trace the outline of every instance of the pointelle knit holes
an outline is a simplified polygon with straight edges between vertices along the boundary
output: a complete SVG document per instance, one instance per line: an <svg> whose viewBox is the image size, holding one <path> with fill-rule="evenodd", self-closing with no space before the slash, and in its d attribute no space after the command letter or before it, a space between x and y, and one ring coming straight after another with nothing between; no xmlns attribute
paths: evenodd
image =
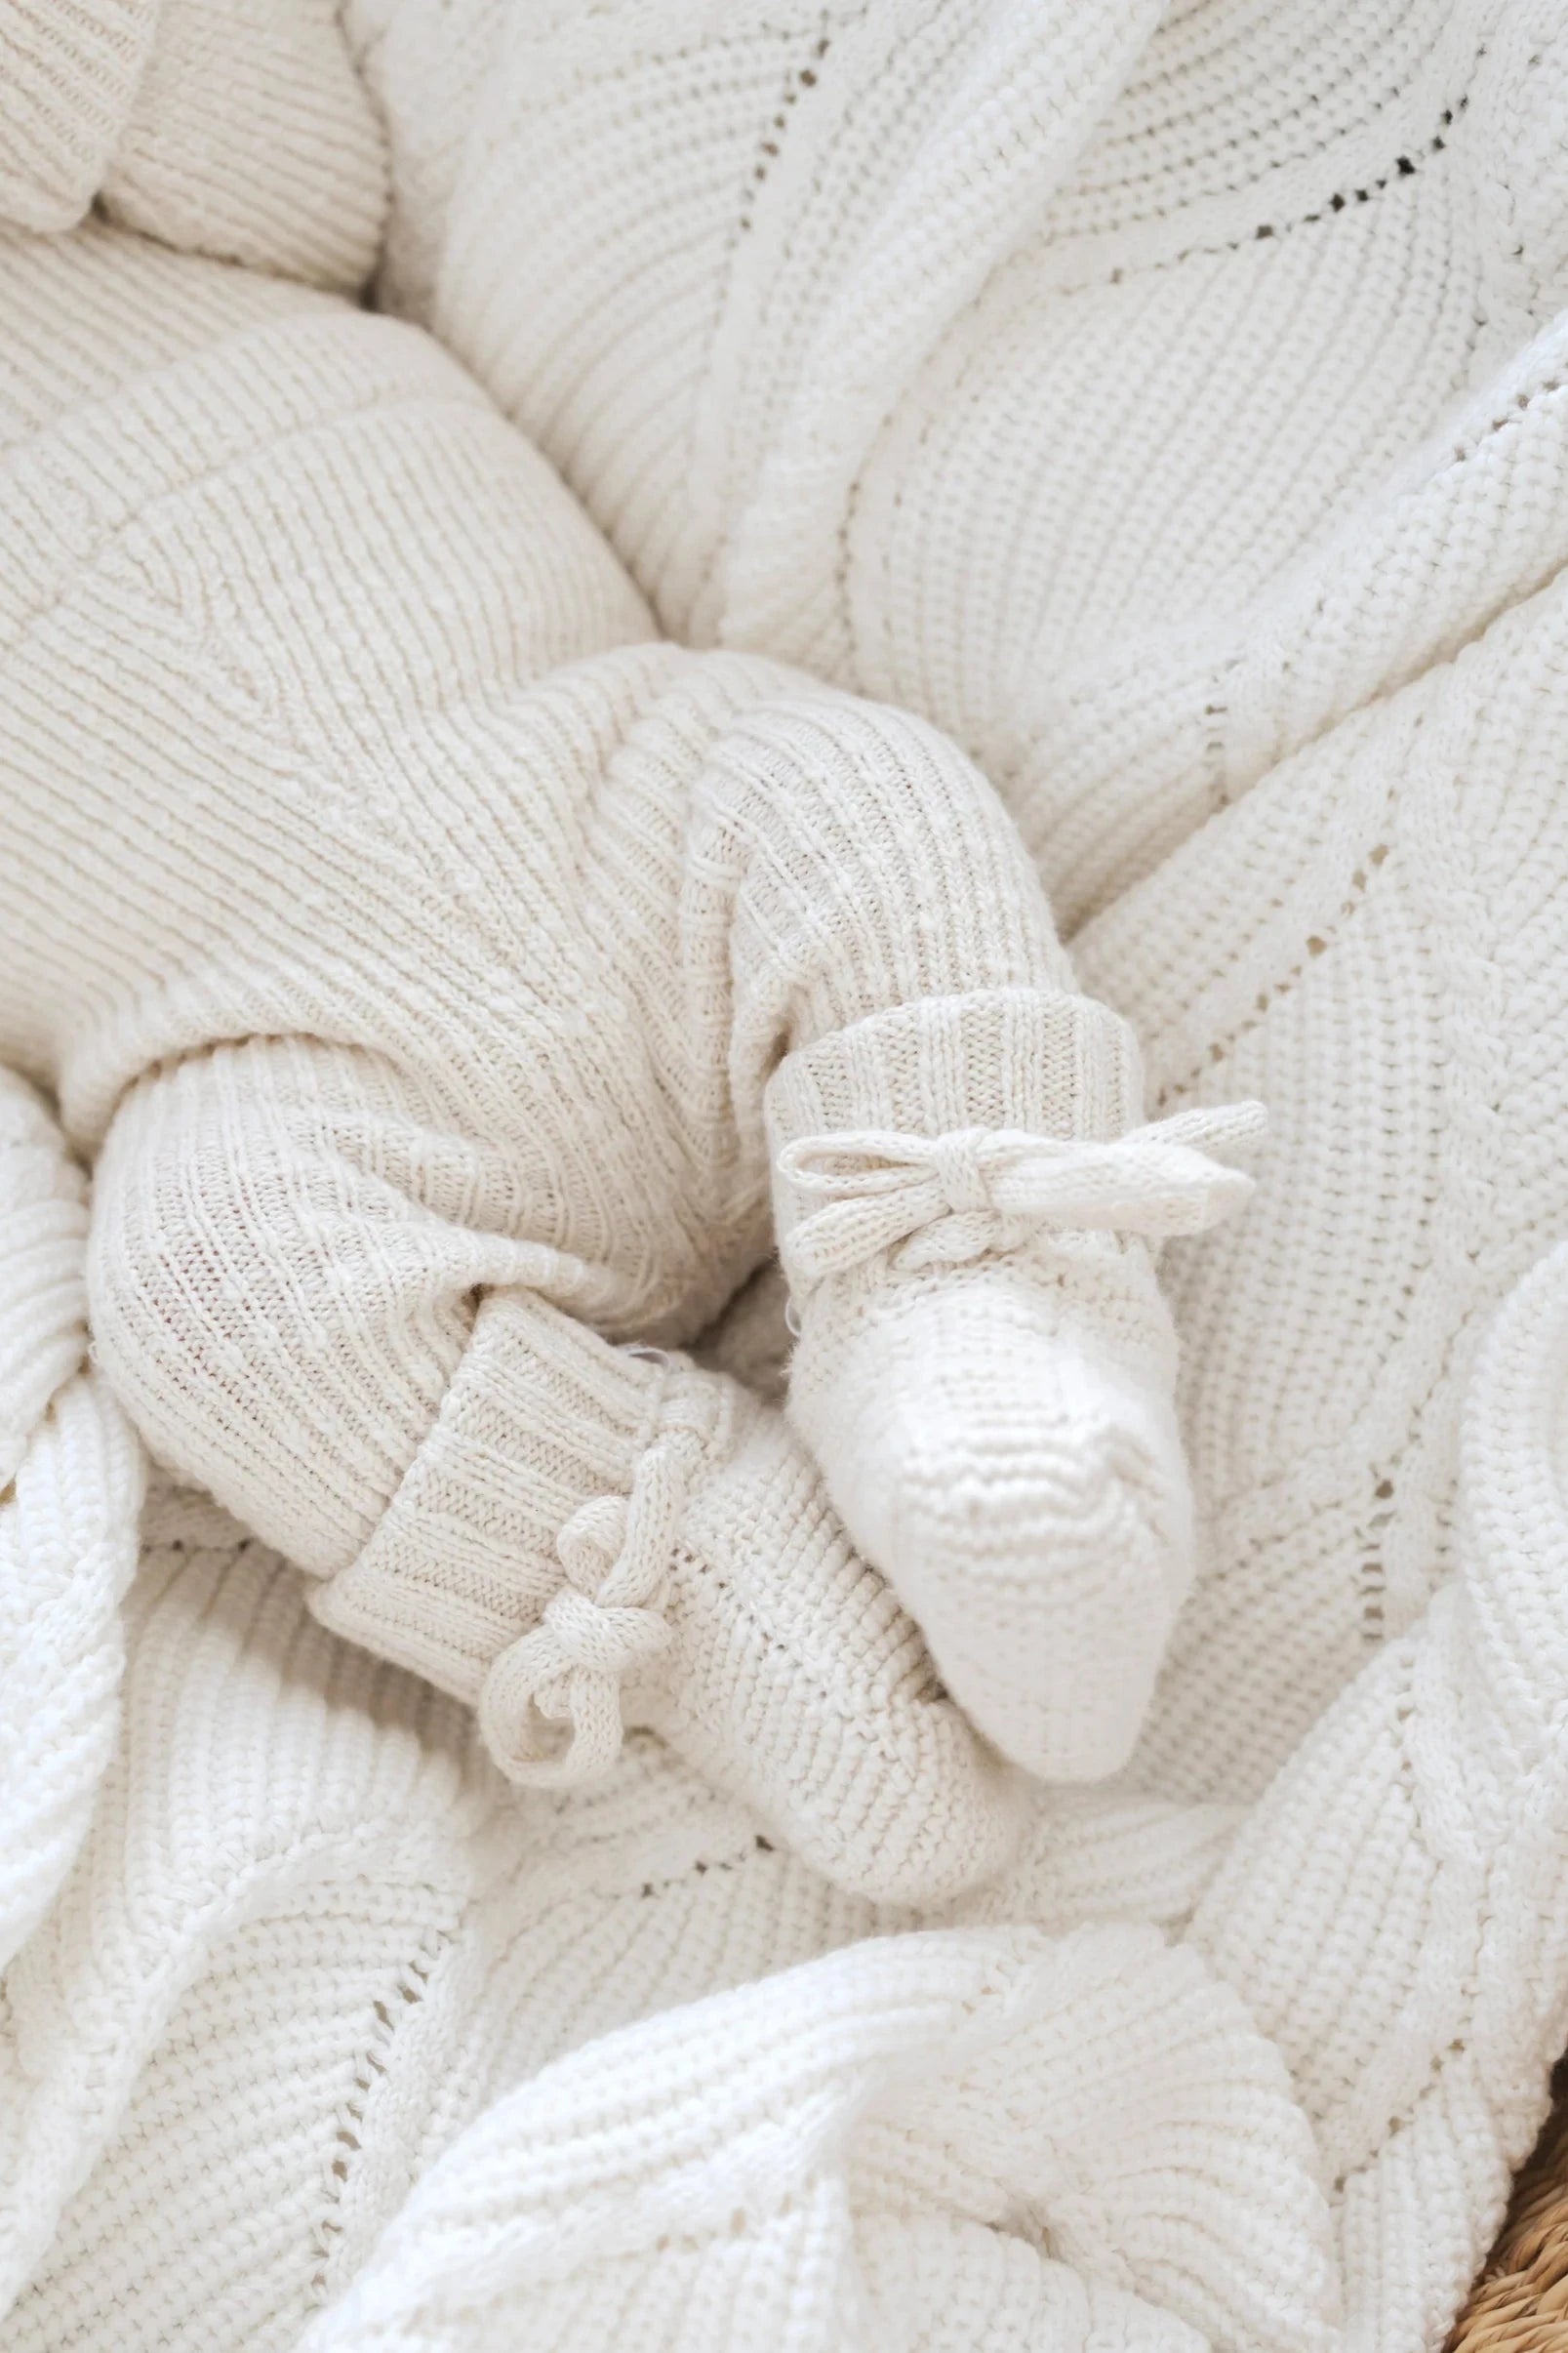
<svg viewBox="0 0 1568 2353"><path fill-rule="evenodd" d="M693 1423L673 1420L646 1450L637 1465L629 1494L596 1496L580 1507L559 1530L555 1549L565 1579L546 1604L538 1625L499 1654L487 1673L477 1707L482 1733L502 1771L517 1783L542 1787L568 1787L601 1774L615 1763L623 1741L621 1690L624 1678L644 1669L667 1648L671 1635L661 1610L675 1542L706 1433Z"/></svg>
<svg viewBox="0 0 1568 2353"><path fill-rule="evenodd" d="M966 1263L988 1253L1016 1249L1044 1230L1127 1232L1152 1237L1202 1231L1247 1197L1253 1180L1208 1156L1253 1143L1266 1123L1263 1105L1248 1102L1223 1107L1197 1107L1107 1141L1058 1138L1002 1130L956 1130L934 1139L896 1131L856 1131L796 1140L780 1153L780 1171L812 1209L785 1238L781 1255L790 1284L802 1290L889 1250L903 1268Z"/></svg>

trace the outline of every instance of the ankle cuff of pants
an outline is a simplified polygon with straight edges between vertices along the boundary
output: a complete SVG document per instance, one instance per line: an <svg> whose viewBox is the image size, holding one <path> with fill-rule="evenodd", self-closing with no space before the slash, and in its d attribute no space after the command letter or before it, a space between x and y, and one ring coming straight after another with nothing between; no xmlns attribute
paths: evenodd
<svg viewBox="0 0 1568 2353"><path fill-rule="evenodd" d="M958 1128L1022 1130L1064 1139L1111 1141L1139 1123L1143 1115L1143 1073L1137 1042L1127 1023L1096 1000L1071 993L1020 986L923 1000L871 1015L788 1055L768 1084L765 1106L771 1163L797 1139L875 1128L934 1138ZM804 1207L781 1185L775 1205L780 1242L784 1245Z"/></svg>
<svg viewBox="0 0 1568 2353"><path fill-rule="evenodd" d="M497 1291L484 1300L468 1349L438 1418L359 1558L309 1596L314 1615L330 1629L479 1708L488 1746L510 1777L535 1782L576 1781L609 1764L619 1747L621 1680L643 1674L665 1644L660 1605L689 1479L705 1459L723 1410L724 1384L685 1363L612 1350L531 1297Z"/></svg>

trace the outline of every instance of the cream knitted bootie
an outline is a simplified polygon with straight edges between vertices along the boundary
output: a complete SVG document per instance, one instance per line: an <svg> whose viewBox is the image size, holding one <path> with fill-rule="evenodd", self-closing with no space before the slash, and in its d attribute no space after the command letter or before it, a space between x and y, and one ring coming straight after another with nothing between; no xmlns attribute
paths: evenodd
<svg viewBox="0 0 1568 2353"><path fill-rule="evenodd" d="M605 1772L630 1725L653 1728L829 1878L878 1899L933 1902L999 1869L1021 1828L1020 1794L940 1689L918 1633L884 1582L847 1543L815 1467L786 1422L730 1378L656 1351L616 1348L525 1292L491 1295L449 1403L364 1551L311 1595L322 1622L476 1705L481 1732L501 1768L521 1785L564 1789Z"/></svg>
<svg viewBox="0 0 1568 2353"><path fill-rule="evenodd" d="M769 1088L782 1250L798 1334L788 1406L857 1544L885 1571L923 1629L951 1694L1004 1754L1044 1778L1079 1780L1114 1771L1131 1751L1191 1567L1191 1504L1172 1399L1176 1345L1147 1242L1207 1226L1246 1196L1251 1180L1206 1156L1258 1131L1256 1105L1141 1126L1141 1075L1131 1032L1102 1005L1065 992L990 991L874 1016L787 1058Z"/></svg>

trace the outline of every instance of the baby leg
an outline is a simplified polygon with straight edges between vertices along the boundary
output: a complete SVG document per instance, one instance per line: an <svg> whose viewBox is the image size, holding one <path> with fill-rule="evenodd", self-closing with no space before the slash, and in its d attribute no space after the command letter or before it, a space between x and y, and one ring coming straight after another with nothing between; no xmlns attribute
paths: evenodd
<svg viewBox="0 0 1568 2353"><path fill-rule="evenodd" d="M904 714L845 699L797 695L753 711L733 733L693 824L696 871L735 870L734 953L739 984L732 1066L743 1130L760 1095L769 1132L776 1214L798 1333L788 1402L853 1539L885 1571L923 1629L949 1691L1004 1754L1047 1777L1093 1778L1122 1764L1138 1730L1190 1566L1189 1494L1171 1401L1175 1342L1144 1237L1206 1224L1248 1187L1194 1147L1223 1137L1226 1123L1144 1130L1137 1048L1120 1019L1078 994L1032 870L998 803L951 744Z"/></svg>
<svg viewBox="0 0 1568 2353"><path fill-rule="evenodd" d="M942 1692L909 1619L847 1542L800 1439L733 1385L614 1345L691 1337L768 1247L767 1154L755 1078L742 1136L729 1071L735 1005L726 887L688 864L694 799L734 714L777 682L650 642L639 598L559 483L442 354L407 329L94 228L0 253L23 320L16 428L44 448L0 496L46 627L7 629L0 784L10 829L0 871L0 1048L50 1080L97 1171L92 1280L99 1351L156 1450L322 1580L322 1617L477 1704L497 1757L522 1779L563 1781L607 1762L625 1717L661 1727L827 1871L880 1895L937 1898L1000 1860L1015 1813L1008 1780ZM92 433L56 429L86 399Z"/></svg>
<svg viewBox="0 0 1568 2353"><path fill-rule="evenodd" d="M79 1133L116 1115L100 1169L99 1342L159 1450L319 1574L342 1578L400 1501L437 1565L471 1540L515 1584L505 1514L459 1539L411 1510L424 1442L458 1411L461 1368L496 1295L532 1293L614 1341L689 1342L765 1253L775 1210L802 1324L791 1408L847 1529L919 1615L953 1697L1011 1758L1052 1774L1108 1770L1130 1745L1186 1570L1185 1484L1168 1405L1171 1337L1142 1241L1056 1229L1138 1224L1168 1178L1191 1201L1216 1176L1093 1156L1138 1120L1136 1060L1121 1025L1078 996L1020 843L973 768L932 731L764 663L636 642L637 600L564 492L440 356L384 321L314 311L286 345L292 401L312 421L245 469L189 457L178 363L126 410L127 448L173 470L142 515L137 563L73 569L65 644L136 645L75 696L44 631L18 659L26 701L49 718L23 745L20 948L4 950ZM372 1095L294 1105L227 1142L246 1083L272 1101L267 1044L245 1063L206 1039L295 1040L315 1080L336 1057ZM215 317L192 417L221 419L262 346L223 338L229 282L181 263ZM122 300L172 261L95 233L69 242L59 267L108 270ZM542 1573L592 1582L610 1521L557 1558L568 1503ZM425 1669L476 1696L496 1645ZM477 1445L471 1509L493 1511L494 1453ZM537 1591L512 1610L507 1642L533 1635L545 1603ZM63 907L91 910L94 954L81 956ZM764 1746L740 1738L734 1771L756 1775ZM773 1538L736 1507L753 1557ZM123 809L137 810L137 857L123 854ZM231 1075L203 1094L204 1050Z"/></svg>
<svg viewBox="0 0 1568 2353"><path fill-rule="evenodd" d="M880 1577L854 1555L797 1437L737 1383L676 1358L616 1346L546 1299L595 1289L568 1257L501 1230L497 1152L470 1143L414 1083L369 1054L294 1039L260 1039L215 1049L146 1078L123 1103L98 1165L91 1285L100 1352L155 1450L324 1582L311 1599L327 1625L473 1703L497 1763L519 1782L567 1785L612 1763L625 1724L657 1729L828 1875L890 1900L932 1899L998 1867L1015 1832L1015 1795L934 1683L923 1642Z"/></svg>
<svg viewBox="0 0 1568 2353"><path fill-rule="evenodd" d="M382 1051L268 1040L216 1049L142 1082L119 1112L101 1158L95 1288L101 1346L155 1447L330 1585L321 1615L479 1703L498 1754L535 1778L602 1764L620 1731L622 1693L841 1876L930 1891L996 1851L998 1802L949 1709L922 1686L918 1644L845 1543L799 1444L724 1382L626 1357L551 1310L569 1309L616 1340L686 1340L766 1248L770 1154L803 1324L791 1404L852 1538L869 1546L924 1625L953 1696L1009 1755L1056 1773L1108 1770L1133 1737L1186 1570L1185 1481L1168 1400L1171 1336L1143 1245L1094 1234L1047 1251L983 1209L970 1264L883 1240L845 1256L812 1198L801 1151L853 1157L871 1136L1115 1138L1137 1117L1137 1063L1121 1024L1075 995L1029 866L993 798L951 747L910 718L840 698L768 665L649 648L578 666L484 717L487 774L449 828L465 860L485 849L495 903L537 915L511 936L516 1027L456 900L439 1008L396 937L382 941ZM703 1524L706 1606L745 1618L769 1702L687 1597L659 1699L642 1690L661 1637L645 1614L686 1530ZM855 1804L824 1765L823 1723L843 1708L873 1763ZM485 796L500 776L518 819L486 838ZM577 849L567 889L554 826L570 818ZM782 1686L802 1667L821 1686L810 1702Z"/></svg>

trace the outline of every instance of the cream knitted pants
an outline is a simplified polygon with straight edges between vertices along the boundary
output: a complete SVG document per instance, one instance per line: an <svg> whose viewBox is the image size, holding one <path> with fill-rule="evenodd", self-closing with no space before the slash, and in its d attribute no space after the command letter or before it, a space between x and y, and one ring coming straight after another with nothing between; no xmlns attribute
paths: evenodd
<svg viewBox="0 0 1568 2353"><path fill-rule="evenodd" d="M1137 1183L1062 1197L1050 1151L1114 1143L1139 1119L1137 1058L1122 1023L1076 994L1031 867L1001 809L964 756L920 721L847 697L763 660L655 643L637 593L553 474L427 339L337 303L90 226L68 237L0 242L0 302L17 325L6 426L5 755L17 851L0 884L0 1047L50 1084L98 1169L91 1277L99 1352L155 1451L323 1582L321 1617L477 1705L493 1751L520 1778L569 1780L610 1762L625 1720L654 1724L826 1869L879 1893L933 1897L992 1865L1009 1836L1010 1786L938 1685L913 1625L847 1539L864 1533L929 1631L951 1692L1015 1758L1077 1773L1114 1765L1134 1735L1186 1570L1183 1477L1168 1407L1172 1338L1138 1229ZM794 1430L725 1378L645 1353L689 1343L765 1255L778 1226L803 1318ZM1103 1227L1031 1254L1030 1190L1047 1227ZM998 1129L1043 1162L993 1161Z"/></svg>
<svg viewBox="0 0 1568 2353"><path fill-rule="evenodd" d="M890 1891L958 1881L997 1860L1007 1822L1002 1787L932 1683L922 1644L879 1579L850 1551L801 1440L727 1377L616 1344L689 1340L765 1254L772 1239L765 1084L782 1061L900 1007L872 1057L968 1124L1011 1071L1054 1075L1038 1045L1061 1004L1044 913L1013 834L954 753L917 723L824 695L754 664L650 648L578 666L486 717L489 752L448 832L492 932L487 955L455 912L425 940L409 895L371 911L353 952L384 987L377 1046L292 1035L221 1042L145 1075L120 1104L99 1159L91 1289L101 1356L156 1451L320 1578L323 1619L477 1704L497 1757L522 1777L572 1776L612 1761L623 1716L654 1724L827 1866ZM407 1030L399 1047L390 1005L407 985ZM974 1075L944 1055L962 1027Z"/></svg>

